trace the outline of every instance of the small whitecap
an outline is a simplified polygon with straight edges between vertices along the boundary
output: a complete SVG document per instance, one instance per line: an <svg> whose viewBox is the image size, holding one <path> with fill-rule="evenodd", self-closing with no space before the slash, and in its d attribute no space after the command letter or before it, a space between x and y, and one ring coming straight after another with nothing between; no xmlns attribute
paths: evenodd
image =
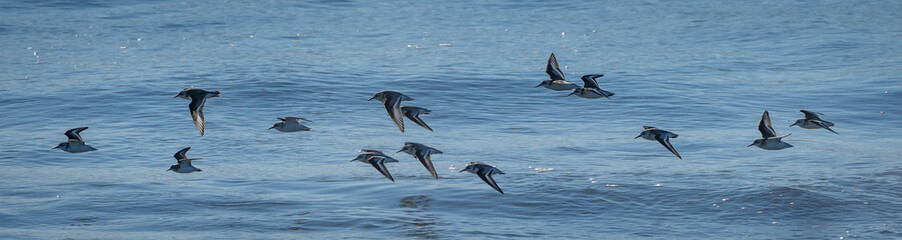
<svg viewBox="0 0 902 240"><path fill-rule="evenodd" d="M255 36L254 35L250 35L249 38L254 38Z"/></svg>
<svg viewBox="0 0 902 240"><path fill-rule="evenodd" d="M880 114L884 114L885 112L884 111L880 111Z"/></svg>
<svg viewBox="0 0 902 240"><path fill-rule="evenodd" d="M443 43L442 44L438 44L439 46L444 47L452 47L453 45L454 44Z"/></svg>
<svg viewBox="0 0 902 240"><path fill-rule="evenodd" d="M606 187L618 187L621 185L615 184L606 184Z"/></svg>
<svg viewBox="0 0 902 240"><path fill-rule="evenodd" d="M127 47L125 46L120 46L120 49L127 49Z"/></svg>
<svg viewBox="0 0 902 240"><path fill-rule="evenodd" d="M793 205L795 204L795 202L791 202L788 204Z"/></svg>
<svg viewBox="0 0 902 240"><path fill-rule="evenodd" d="M744 210L746 209L746 207L742 207L739 209Z"/></svg>
<svg viewBox="0 0 902 240"><path fill-rule="evenodd" d="M725 202L731 199L728 198L724 198L723 197L722 202Z"/></svg>
<svg viewBox="0 0 902 240"><path fill-rule="evenodd" d="M566 32L562 32L561 35L563 38L566 34Z"/></svg>
<svg viewBox="0 0 902 240"><path fill-rule="evenodd" d="M531 166L528 166L529 169L533 169L534 167L530 165Z"/></svg>
<svg viewBox="0 0 902 240"><path fill-rule="evenodd" d="M421 48L417 45L413 44L408 44L407 47L410 48L414 48L418 49Z"/></svg>
<svg viewBox="0 0 902 240"><path fill-rule="evenodd" d="M781 225L781 223L775 221L770 224L777 225Z"/></svg>
<svg viewBox="0 0 902 240"><path fill-rule="evenodd" d="M139 42L144 40L141 38L137 38L137 42L138 40Z"/></svg>
<svg viewBox="0 0 902 240"><path fill-rule="evenodd" d="M593 181L596 179L594 178L590 178L587 180Z"/></svg>
<svg viewBox="0 0 902 240"><path fill-rule="evenodd" d="M457 170L457 168L453 165L449 165L451 166L447 169L452 170Z"/></svg>
<svg viewBox="0 0 902 240"><path fill-rule="evenodd" d="M596 30L592 30L592 33L596 33L598 31Z"/></svg>
<svg viewBox="0 0 902 240"><path fill-rule="evenodd" d="M33 52L33 55L36 56L38 55L38 52Z"/></svg>
<svg viewBox="0 0 902 240"><path fill-rule="evenodd" d="M591 183L592 183L594 184L599 182L595 181L591 181Z"/></svg>
<svg viewBox="0 0 902 240"><path fill-rule="evenodd" d="M756 214L763 214L763 211L757 211Z"/></svg>
<svg viewBox="0 0 902 240"><path fill-rule="evenodd" d="M654 184L655 187L661 187L664 185L660 184Z"/></svg>
<svg viewBox="0 0 902 240"><path fill-rule="evenodd" d="M870 203L868 202L863 202L864 205L870 205Z"/></svg>

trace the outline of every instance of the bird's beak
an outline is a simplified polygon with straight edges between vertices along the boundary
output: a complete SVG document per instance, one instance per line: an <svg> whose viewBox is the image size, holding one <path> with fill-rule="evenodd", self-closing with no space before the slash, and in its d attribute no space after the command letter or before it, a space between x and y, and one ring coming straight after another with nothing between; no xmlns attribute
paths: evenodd
<svg viewBox="0 0 902 240"><path fill-rule="evenodd" d="M167 169L166 171L171 171L171 169Z"/></svg>
<svg viewBox="0 0 902 240"><path fill-rule="evenodd" d="M375 96L372 97L366 101L369 101L375 98Z"/></svg>
<svg viewBox="0 0 902 240"><path fill-rule="evenodd" d="M403 151L405 149L400 149L402 150L399 150L395 153L399 153Z"/></svg>
<svg viewBox="0 0 902 240"><path fill-rule="evenodd" d="M54 147L51 149L56 149L60 147L58 146Z"/></svg>
<svg viewBox="0 0 902 240"><path fill-rule="evenodd" d="M750 147L754 145L754 143L751 144L746 147Z"/></svg>
<svg viewBox="0 0 902 240"><path fill-rule="evenodd" d="M634 137L634 139L636 139L642 136L641 134L638 136Z"/></svg>
<svg viewBox="0 0 902 240"><path fill-rule="evenodd" d="M566 96L569 96L574 94L577 92L573 91L575 92L571 92L571 93Z"/></svg>
<svg viewBox="0 0 902 240"><path fill-rule="evenodd" d="M458 172L462 172L466 171L466 168L460 171Z"/></svg>
<svg viewBox="0 0 902 240"><path fill-rule="evenodd" d="M273 128L275 127L271 127L266 130L274 129Z"/></svg>
<svg viewBox="0 0 902 240"><path fill-rule="evenodd" d="M789 126L790 127L797 125L797 123L794 123Z"/></svg>
<svg viewBox="0 0 902 240"><path fill-rule="evenodd" d="M180 95L177 95L173 97L173 99L178 97Z"/></svg>
<svg viewBox="0 0 902 240"><path fill-rule="evenodd" d="M542 86L542 84L538 84L540 85L536 85L535 88Z"/></svg>

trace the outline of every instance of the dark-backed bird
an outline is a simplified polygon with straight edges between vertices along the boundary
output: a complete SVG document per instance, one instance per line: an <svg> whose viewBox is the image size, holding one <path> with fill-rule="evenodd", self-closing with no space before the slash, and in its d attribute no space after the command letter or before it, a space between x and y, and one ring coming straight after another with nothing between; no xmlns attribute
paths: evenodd
<svg viewBox="0 0 902 240"><path fill-rule="evenodd" d="M205 103L208 98L216 97L220 97L221 95L219 91L208 91L201 89L190 88L186 88L175 96L172 98L182 98L191 101L189 105L189 109L195 125L201 136L204 136L205 123L203 111Z"/></svg>

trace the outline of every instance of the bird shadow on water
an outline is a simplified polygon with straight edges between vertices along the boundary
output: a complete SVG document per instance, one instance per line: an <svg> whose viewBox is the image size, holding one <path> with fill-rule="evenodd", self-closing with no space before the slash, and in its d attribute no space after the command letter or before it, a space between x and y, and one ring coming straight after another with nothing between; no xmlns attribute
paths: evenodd
<svg viewBox="0 0 902 240"><path fill-rule="evenodd" d="M414 196L408 196L400 199L400 207L406 208L402 210L406 215L401 219L404 224L405 236L418 238L433 239L438 239L438 232L434 227L436 218L427 212L433 199L424 195L416 195Z"/></svg>

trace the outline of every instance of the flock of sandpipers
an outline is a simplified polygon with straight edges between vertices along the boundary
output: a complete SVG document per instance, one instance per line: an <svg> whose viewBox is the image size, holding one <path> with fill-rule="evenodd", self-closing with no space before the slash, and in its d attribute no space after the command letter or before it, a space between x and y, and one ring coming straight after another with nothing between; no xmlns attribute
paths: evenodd
<svg viewBox="0 0 902 240"><path fill-rule="evenodd" d="M590 74L580 77L585 84L581 87L566 80L553 53L548 60L545 71L551 77L536 86L558 91L573 91L568 95L576 95L583 98L610 98L614 93L601 89L596 79L604 76L600 74ZM367 101L375 99L382 103L390 117L401 132L405 132L404 117L430 131L434 131L419 116L432 112L425 108L410 106L401 106L401 102L415 99L395 91L380 91ZM203 110L206 100L213 97L220 97L220 91L207 91L202 89L186 88L172 98L182 98L190 101L189 110L198 132L203 136L205 128ZM781 140L790 135L778 136L772 126L769 113L765 110L759 122L758 129L763 136L747 146L755 146L767 150L779 150L793 146ZM371 165L388 179L394 181L385 163L399 161L378 150L368 149L361 149L359 155L351 161L357 161ZM431 154L441 154L442 151L420 143L406 142L400 152L408 153L418 159L434 178L439 179L431 159ZM678 138L677 134L650 126L643 126L644 130L635 138L641 137L648 140L657 141L678 158L683 159L670 142L670 138ZM494 189L503 194L503 192L492 176L496 174L505 174L501 170L491 165L479 162L470 162L461 172L467 171L477 175ZM66 152L75 153L98 150L87 145L79 134L89 127L80 127L66 131L67 141L56 146ZM835 124L818 118L821 113L805 110L800 110L806 117L797 120L789 127L797 125L807 129L823 128L837 134L831 128ZM313 122L300 117L283 117L270 128L283 132L310 131L309 127L302 125L300 121ZM170 166L169 170L178 173L189 173L202 171L192 165L192 161L201 158L187 158L186 154L190 147L186 147L175 154L177 163Z"/></svg>

